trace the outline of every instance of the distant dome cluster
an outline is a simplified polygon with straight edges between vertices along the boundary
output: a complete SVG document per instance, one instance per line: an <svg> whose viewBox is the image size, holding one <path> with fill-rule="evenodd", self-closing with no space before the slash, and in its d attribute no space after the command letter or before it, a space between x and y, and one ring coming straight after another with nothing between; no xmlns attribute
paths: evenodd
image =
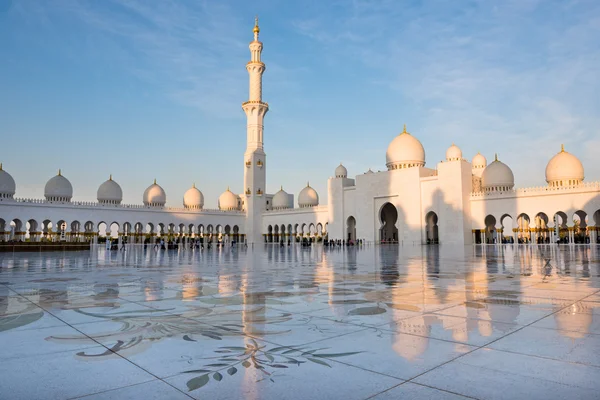
<svg viewBox="0 0 600 400"><path fill-rule="evenodd" d="M477 186L473 186L475 191L482 190L486 192L506 191L514 189L514 175L509 166L500 161L496 155L494 161L488 165L484 155L477 153L472 159L472 175L479 178ZM389 170L417 167L423 167L425 163L425 152L420 141L407 132L405 126L403 132L392 140L386 152L386 164ZM546 181L550 187L572 187L581 184L584 179L584 169L580 160L561 146L561 150L549 160L545 172ZM53 202L70 202L73 196L73 187L69 180L60 171L46 183L44 190L45 200ZM104 205L121 205L123 198L123 192L121 186L111 176L97 190L97 202ZM166 194L163 188L155 182L144 191L143 204L148 207L164 207L166 203ZM4 170L0 162L0 201L4 199L13 199L16 192L16 183L12 176ZM204 206L204 194L194 185L183 195L183 207L192 210L202 210ZM240 210L242 206L240 196L235 194L228 188L218 199L218 209L225 211ZM319 194L308 184L298 195L298 204L300 208L319 206ZM271 208L276 211L293 208L292 197L282 188L272 196ZM446 151L446 162L463 161L462 150L453 143ZM335 178L348 178L348 170L341 162L335 169L334 174ZM365 174L374 174L370 168Z"/></svg>

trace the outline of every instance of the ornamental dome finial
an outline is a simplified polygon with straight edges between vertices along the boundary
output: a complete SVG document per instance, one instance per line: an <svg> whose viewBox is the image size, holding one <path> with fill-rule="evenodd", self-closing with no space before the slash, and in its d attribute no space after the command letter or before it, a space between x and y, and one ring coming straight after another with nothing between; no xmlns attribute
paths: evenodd
<svg viewBox="0 0 600 400"><path fill-rule="evenodd" d="M156 178L154 178L154 184L157 184Z"/></svg>
<svg viewBox="0 0 600 400"><path fill-rule="evenodd" d="M498 156L496 152L495 155L495 161L498 161Z"/></svg>
<svg viewBox="0 0 600 400"><path fill-rule="evenodd" d="M258 35L260 31L260 29L258 23L258 16L256 16L255 19L255 24L253 30L255 38L255 40L258 40Z"/></svg>
<svg viewBox="0 0 600 400"><path fill-rule="evenodd" d="M404 124L403 129L402 135L403 134L408 134L408 133L406 129L406 124Z"/></svg>
<svg viewBox="0 0 600 400"><path fill-rule="evenodd" d="M59 169L58 172L58 176L62 176L61 171L61 169Z"/></svg>
<svg viewBox="0 0 600 400"><path fill-rule="evenodd" d="M561 152L565 153L563 152L565 152L564 148L564 144L561 144Z"/></svg>
<svg viewBox="0 0 600 400"><path fill-rule="evenodd" d="M109 180L112 181L112 174L109 175Z"/></svg>
<svg viewBox="0 0 600 400"><path fill-rule="evenodd" d="M0 163L0 171L2 171L2 163Z"/></svg>

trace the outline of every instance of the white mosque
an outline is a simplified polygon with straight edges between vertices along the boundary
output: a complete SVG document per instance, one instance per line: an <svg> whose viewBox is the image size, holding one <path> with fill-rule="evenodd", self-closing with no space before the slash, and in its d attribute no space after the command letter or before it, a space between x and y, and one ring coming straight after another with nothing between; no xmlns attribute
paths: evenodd
<svg viewBox="0 0 600 400"><path fill-rule="evenodd" d="M233 240L250 244L305 239L317 241L336 239L353 243L358 239L368 242L408 244L445 244L464 245L478 243L553 243L560 240L566 243L597 243L600 229L600 182L584 182L584 167L577 157L561 148L548 162L545 172L547 187L515 188L513 171L497 157L490 163L479 152L470 162L464 159L460 148L453 144L446 151L446 160L430 168L426 167L425 149L418 139L405 129L390 142L386 154L386 172L367 171L349 179L347 170L341 163L328 181L328 204L319 204L319 194L308 184L298 195L296 208L293 196L282 189L274 194L265 194L267 162L263 144L264 118L270 106L262 100L262 77L266 67L261 58L263 44L259 40L259 27L257 21L254 27L254 40L249 44L251 59L246 65L249 75L249 100L241 104L247 118L247 148L243 159L244 193L236 194L227 189L218 199L218 209L205 209L203 193L194 185L184 193L182 208L166 207L166 192L156 181L146 189L140 205L122 205L122 188L112 177L98 187L97 202L73 202L73 186L60 172L45 184L44 199L16 198L16 184L11 175L0 166L0 241L97 241L98 236L106 236L118 230L118 240L136 243L158 237L187 241L201 237L207 240Z"/></svg>

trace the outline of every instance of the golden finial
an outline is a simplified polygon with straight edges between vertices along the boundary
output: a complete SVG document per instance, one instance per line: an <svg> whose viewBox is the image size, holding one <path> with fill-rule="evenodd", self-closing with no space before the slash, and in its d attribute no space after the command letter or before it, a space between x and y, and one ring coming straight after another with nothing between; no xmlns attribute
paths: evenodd
<svg viewBox="0 0 600 400"><path fill-rule="evenodd" d="M280 187L280 191L283 191L283 187L282 184Z"/></svg>
<svg viewBox="0 0 600 400"><path fill-rule="evenodd" d="M403 131L402 133L404 134L408 133L406 129L406 124L404 124Z"/></svg>
<svg viewBox="0 0 600 400"><path fill-rule="evenodd" d="M62 176L61 171L61 169L59 169L58 172L58 176Z"/></svg>
<svg viewBox="0 0 600 400"><path fill-rule="evenodd" d="M112 180L112 174L110 174L109 179L111 182Z"/></svg>
<svg viewBox="0 0 600 400"><path fill-rule="evenodd" d="M498 156L496 152L495 155L495 161L498 161Z"/></svg>
<svg viewBox="0 0 600 400"><path fill-rule="evenodd" d="M192 188L196 188L195 181L192 186Z"/></svg>
<svg viewBox="0 0 600 400"><path fill-rule="evenodd" d="M228 184L227 190L229 193L230 189L229 185Z"/></svg>
<svg viewBox="0 0 600 400"><path fill-rule="evenodd" d="M309 181L307 181L307 187L310 187Z"/></svg>
<svg viewBox="0 0 600 400"><path fill-rule="evenodd" d="M156 178L154 178L154 183L156 186L157 183Z"/></svg>
<svg viewBox="0 0 600 400"><path fill-rule="evenodd" d="M2 163L0 163L0 171L4 170L2 168Z"/></svg>
<svg viewBox="0 0 600 400"><path fill-rule="evenodd" d="M258 23L258 16L256 16L255 19L255 23L253 31L256 35L257 34L261 31L260 30Z"/></svg>
<svg viewBox="0 0 600 400"><path fill-rule="evenodd" d="M561 152L565 153L563 152L565 152L564 148L564 144L561 144Z"/></svg>

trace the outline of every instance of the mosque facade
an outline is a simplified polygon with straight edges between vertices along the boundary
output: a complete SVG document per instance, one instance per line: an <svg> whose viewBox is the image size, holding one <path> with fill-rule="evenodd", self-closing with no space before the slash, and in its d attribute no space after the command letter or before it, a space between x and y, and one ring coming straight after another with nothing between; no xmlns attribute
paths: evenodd
<svg viewBox="0 0 600 400"><path fill-rule="evenodd" d="M579 159L563 148L549 160L545 172L547 186L515 189L513 171L497 157L490 163L479 153L469 161L465 159L459 147L453 144L446 151L446 160L427 168L424 146L405 128L391 141L386 153L386 171L368 171L350 178L346 168L340 163L328 181L327 204L320 204L318 193L309 184L298 194L296 208L293 195L281 189L276 194L267 194L267 161L264 146L264 120L270 106L262 98L262 77L266 67L261 58L263 45L259 40L259 27L256 21L253 40L249 45L251 58L246 66L249 76L249 100L241 104L247 118L247 146L241 166L244 172L243 192L237 194L228 189L218 197L218 209L205 209L203 192L194 185L184 193L182 207L166 207L166 192L156 181L143 192L142 204L122 204L123 191L112 176L98 187L97 202L74 202L72 185L60 171L45 184L43 199L18 198L14 178L0 165L0 241L94 241L117 230L119 242L138 243L157 237L186 241L200 237L212 241L230 240L252 244L308 239L312 241L333 240L395 243L407 245L434 244L465 245L479 243L598 243L600 228L600 182L584 182L584 168Z"/></svg>

